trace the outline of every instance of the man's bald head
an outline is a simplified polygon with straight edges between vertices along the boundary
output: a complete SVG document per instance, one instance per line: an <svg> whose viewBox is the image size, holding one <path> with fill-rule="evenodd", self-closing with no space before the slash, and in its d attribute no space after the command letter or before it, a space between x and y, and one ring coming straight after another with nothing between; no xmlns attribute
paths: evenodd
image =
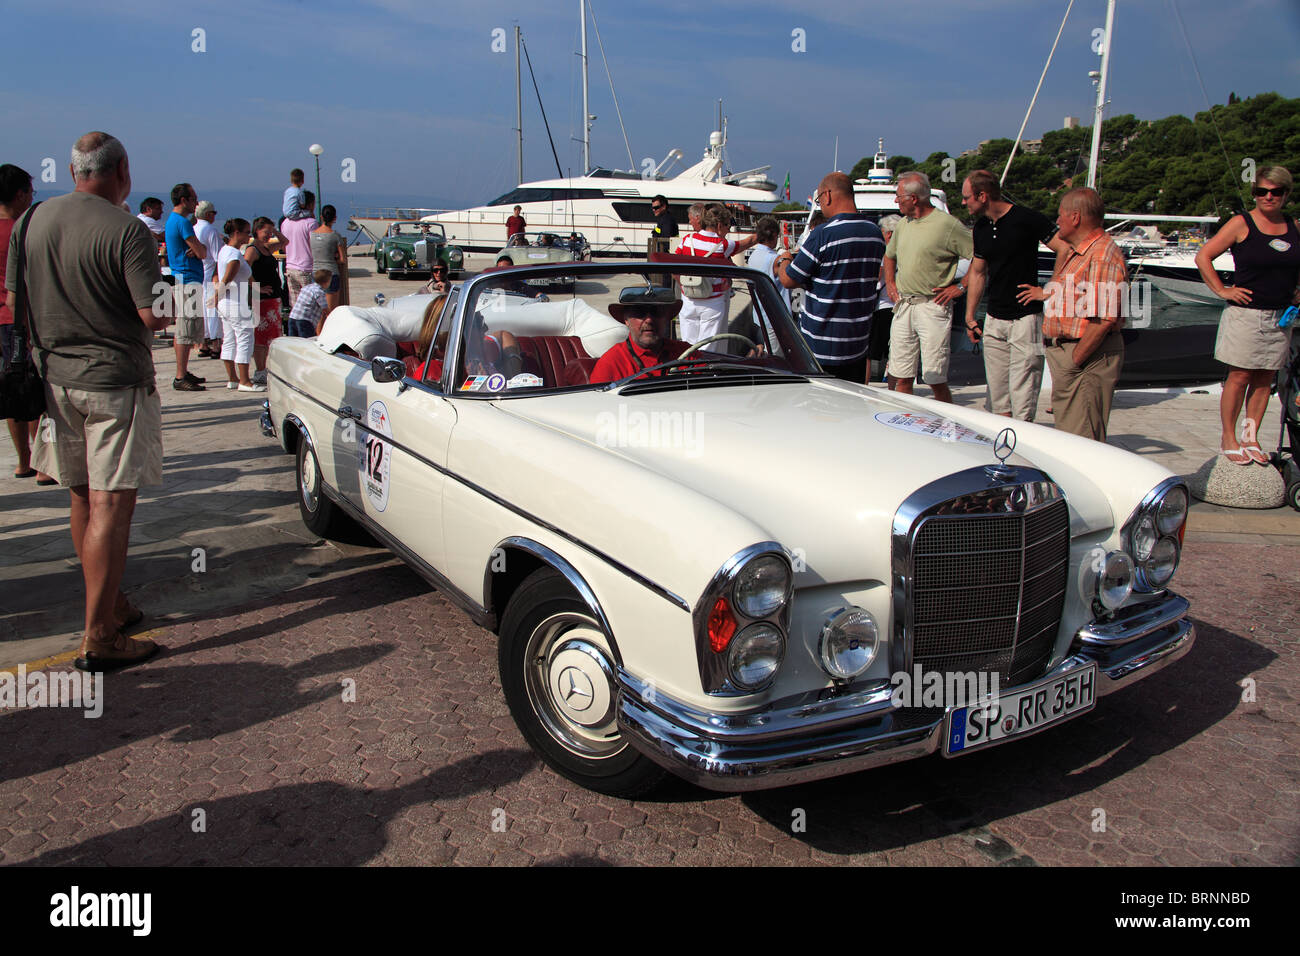
<svg viewBox="0 0 1300 956"><path fill-rule="evenodd" d="M856 212L852 181L846 173L836 171L825 175L819 184L816 197L827 217L849 212Z"/></svg>

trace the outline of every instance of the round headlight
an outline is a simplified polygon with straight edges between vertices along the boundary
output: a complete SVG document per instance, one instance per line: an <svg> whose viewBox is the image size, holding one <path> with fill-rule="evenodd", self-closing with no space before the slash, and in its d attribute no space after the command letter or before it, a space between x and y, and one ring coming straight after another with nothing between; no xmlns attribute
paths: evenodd
<svg viewBox="0 0 1300 956"><path fill-rule="evenodd" d="M1134 567L1133 561L1126 553L1117 551L1107 554L1097 584L1098 596L1103 606L1110 610L1117 608L1129 597L1133 590Z"/></svg>
<svg viewBox="0 0 1300 956"><path fill-rule="evenodd" d="M457 249L451 249L448 254L449 259L457 261L461 260L464 257L461 251Z"/></svg>
<svg viewBox="0 0 1300 956"><path fill-rule="evenodd" d="M878 627L869 612L857 607L843 609L832 618L823 629L819 643L819 654L821 666L834 680L849 680L865 672L873 661L878 645Z"/></svg>
<svg viewBox="0 0 1300 956"><path fill-rule="evenodd" d="M1179 558L1179 547L1176 539L1171 536L1163 536L1156 543L1149 559L1143 566L1143 572L1148 582L1155 587L1162 587L1168 583L1177 567Z"/></svg>
<svg viewBox="0 0 1300 956"><path fill-rule="evenodd" d="M405 254L401 248L397 247L393 247L388 250L388 257L393 262L399 264L403 261Z"/></svg>
<svg viewBox="0 0 1300 956"><path fill-rule="evenodd" d="M1132 541L1134 556L1139 563L1144 563L1149 560L1157 541L1156 520L1149 514L1140 519L1133 531Z"/></svg>
<svg viewBox="0 0 1300 956"><path fill-rule="evenodd" d="M775 555L768 554L757 557L745 564L736 577L734 588L735 604L743 615L756 619L766 617L778 610L785 601L790 582L788 565Z"/></svg>
<svg viewBox="0 0 1300 956"><path fill-rule="evenodd" d="M1186 492L1182 487L1176 486L1163 496L1157 505L1155 523L1160 535L1173 535L1186 519L1188 508L1188 500Z"/></svg>
<svg viewBox="0 0 1300 956"><path fill-rule="evenodd" d="M756 690L771 680L782 663L785 649L784 636L778 628L766 623L758 623L745 629L731 641L728 650L728 672L733 683L742 690Z"/></svg>

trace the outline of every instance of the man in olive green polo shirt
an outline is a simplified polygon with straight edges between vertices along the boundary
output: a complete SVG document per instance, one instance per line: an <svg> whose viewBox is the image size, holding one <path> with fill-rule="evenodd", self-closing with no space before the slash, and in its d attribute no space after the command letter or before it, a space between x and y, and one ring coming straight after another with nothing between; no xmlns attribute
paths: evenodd
<svg viewBox="0 0 1300 956"><path fill-rule="evenodd" d="M959 220L932 205L928 177L918 171L900 175L895 195L902 216L886 248L881 273L891 300L895 302L888 367L889 388L911 394L920 362L921 380L930 386L937 401L952 402L951 392L947 384L953 302L965 289L956 278L958 260L973 256L972 235Z"/></svg>

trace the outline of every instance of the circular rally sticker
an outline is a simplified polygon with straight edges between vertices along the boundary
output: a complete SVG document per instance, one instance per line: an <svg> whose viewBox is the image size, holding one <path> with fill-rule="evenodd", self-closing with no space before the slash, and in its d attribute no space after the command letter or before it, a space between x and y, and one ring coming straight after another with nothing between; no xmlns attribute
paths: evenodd
<svg viewBox="0 0 1300 956"><path fill-rule="evenodd" d="M504 390L506 382L505 377L502 373L493 373L488 378L486 382L486 390L494 392Z"/></svg>
<svg viewBox="0 0 1300 956"><path fill-rule="evenodd" d="M948 419L937 416L913 412L879 412L874 416L877 421L890 427L947 441L958 441L970 443L992 444L992 439L973 430Z"/></svg>

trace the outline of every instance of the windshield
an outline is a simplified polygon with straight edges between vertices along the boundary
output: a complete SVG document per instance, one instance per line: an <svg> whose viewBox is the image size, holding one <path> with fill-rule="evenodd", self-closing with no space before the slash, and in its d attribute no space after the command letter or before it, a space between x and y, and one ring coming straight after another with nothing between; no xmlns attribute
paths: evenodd
<svg viewBox="0 0 1300 956"><path fill-rule="evenodd" d="M427 236L440 239L445 238L444 228L440 224L432 223L410 222L399 222L392 225L389 231L390 236L405 237L416 237Z"/></svg>
<svg viewBox="0 0 1300 956"><path fill-rule="evenodd" d="M673 266L644 266L640 271L612 265L566 274L554 267L500 268L474 284L462 314L460 334L455 337L451 385L452 393L514 397L564 389L625 387L638 384L699 386L707 383L751 385L790 380L791 376L822 374L770 279L734 268L727 274L695 267L697 274L680 277L659 270Z"/></svg>

